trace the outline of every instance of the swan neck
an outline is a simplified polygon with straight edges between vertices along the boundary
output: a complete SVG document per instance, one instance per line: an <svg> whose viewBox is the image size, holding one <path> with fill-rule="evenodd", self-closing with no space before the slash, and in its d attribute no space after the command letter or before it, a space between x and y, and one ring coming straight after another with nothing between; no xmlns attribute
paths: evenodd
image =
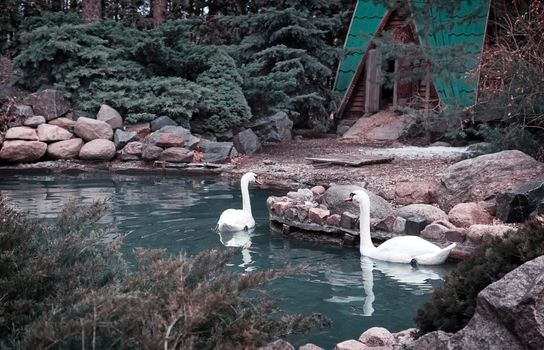
<svg viewBox="0 0 544 350"><path fill-rule="evenodd" d="M242 177L241 183L242 203L242 209L252 215L251 205L250 201L249 192L248 185L249 187L249 181L243 178Z"/></svg>
<svg viewBox="0 0 544 350"><path fill-rule="evenodd" d="M370 205L369 200L365 198L360 205L360 248L361 254L363 250L367 251L376 249L372 242L371 238L370 229Z"/></svg>

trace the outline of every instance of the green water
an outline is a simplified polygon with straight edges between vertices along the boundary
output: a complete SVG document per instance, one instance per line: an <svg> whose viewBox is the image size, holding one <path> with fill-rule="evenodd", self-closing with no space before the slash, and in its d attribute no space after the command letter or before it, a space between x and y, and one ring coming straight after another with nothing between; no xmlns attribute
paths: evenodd
<svg viewBox="0 0 544 350"><path fill-rule="evenodd" d="M213 229L221 212L227 208L241 208L241 196L238 184L219 181L214 178L198 178L116 175L108 176L5 176L0 179L0 192L11 199L13 205L35 217L54 218L68 201L75 198L80 203L90 203L98 199L110 198L112 210L103 220L117 222L117 231L127 234L122 251L129 257L133 247L166 248L174 254L182 252L194 253L211 248L228 249L224 246L250 242L250 246L233 259L232 268L238 271L280 268L288 264L315 267L315 272L274 281L271 287L280 307L291 313L322 313L333 321L332 327L302 335L293 336L288 339L296 346L311 342L330 350L340 341L358 338L362 331L374 326L386 327L393 332L413 327L413 318L418 307L428 299L434 287L441 285L448 266L413 269L410 265L390 264L360 259L359 250L313 244L269 234L266 201L267 196L281 194L250 188L253 213L258 227L249 235L219 236Z"/></svg>

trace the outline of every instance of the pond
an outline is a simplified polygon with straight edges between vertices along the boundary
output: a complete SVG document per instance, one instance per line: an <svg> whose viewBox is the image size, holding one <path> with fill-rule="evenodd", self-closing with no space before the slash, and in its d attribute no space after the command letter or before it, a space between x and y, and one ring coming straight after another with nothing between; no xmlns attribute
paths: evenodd
<svg viewBox="0 0 544 350"><path fill-rule="evenodd" d="M332 327L302 335L293 336L288 339L296 346L311 342L330 350L340 341L358 338L362 331L373 326L383 326L394 332L415 326L413 320L417 309L429 298L433 288L442 284L443 278L451 266L413 268L409 265L392 264L362 259L356 249L320 245L269 234L266 197L279 194L250 187L252 207L257 226L251 234L234 237L226 235L220 236L213 229L221 212L228 208L241 208L241 196L238 184L211 178L199 178L119 175L97 176L77 176L3 176L0 180L0 191L11 200L12 205L34 217L54 218L69 200L77 199L79 203L91 203L96 200L110 198L111 212L103 220L116 220L118 231L127 234L122 250L129 260L133 247L166 248L173 254L184 252L191 254L210 248L228 249L224 247L250 241L250 246L242 250L232 261L232 268L240 272L284 267L288 264L295 266L305 265L315 268L314 272L280 279L272 283L273 295L279 298L278 305L290 313L321 313L332 319Z"/></svg>

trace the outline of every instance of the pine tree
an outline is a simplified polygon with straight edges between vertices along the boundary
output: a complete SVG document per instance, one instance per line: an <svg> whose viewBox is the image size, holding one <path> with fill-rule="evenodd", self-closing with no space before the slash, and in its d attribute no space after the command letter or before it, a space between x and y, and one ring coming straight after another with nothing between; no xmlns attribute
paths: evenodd
<svg viewBox="0 0 544 350"><path fill-rule="evenodd" d="M83 19L85 23L88 23L94 21L98 21L102 19L102 1L100 0L83 0Z"/></svg>

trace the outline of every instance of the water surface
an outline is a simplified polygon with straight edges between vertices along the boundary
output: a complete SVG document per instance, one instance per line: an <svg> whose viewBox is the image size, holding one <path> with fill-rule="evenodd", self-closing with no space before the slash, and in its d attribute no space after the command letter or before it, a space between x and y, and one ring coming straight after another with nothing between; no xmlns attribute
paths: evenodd
<svg viewBox="0 0 544 350"><path fill-rule="evenodd" d="M166 248L174 254L185 252L193 254L205 249L242 245L247 246L232 260L232 268L240 272L282 267L288 264L296 266L303 265L315 268L314 272L273 281L271 287L280 307L291 313L322 313L334 321L331 328L289 338L296 346L311 342L330 350L340 341L358 338L362 331L373 326L384 326L393 332L413 327L413 318L417 309L429 298L433 288L440 285L449 266L414 269L408 265L384 263L360 258L358 250L320 245L271 235L268 228L267 197L276 193L250 188L253 213L258 227L250 234L218 235L213 229L221 212L227 208L241 208L241 196L238 183L230 183L212 178L199 178L119 175L97 176L77 176L7 176L0 178L0 192L11 199L13 205L35 217L54 218L68 201L75 199L80 203L90 203L99 199L110 199L111 211L103 220L117 222L117 231L127 234L122 249L129 259L133 247Z"/></svg>

